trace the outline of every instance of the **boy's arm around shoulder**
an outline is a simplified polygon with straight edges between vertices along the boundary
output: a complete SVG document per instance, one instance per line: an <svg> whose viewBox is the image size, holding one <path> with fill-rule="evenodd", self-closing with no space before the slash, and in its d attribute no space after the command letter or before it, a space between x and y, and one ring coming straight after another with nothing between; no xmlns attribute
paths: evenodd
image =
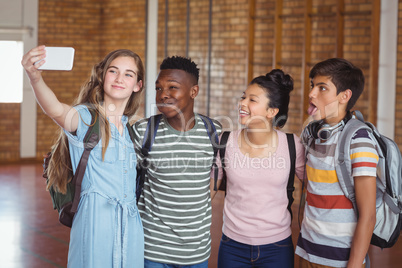
<svg viewBox="0 0 402 268"><path fill-rule="evenodd" d="M300 181L301 181L304 179L305 167L306 162L304 161L306 160L305 149L302 143L300 138L295 134L294 135L296 151L296 174Z"/></svg>

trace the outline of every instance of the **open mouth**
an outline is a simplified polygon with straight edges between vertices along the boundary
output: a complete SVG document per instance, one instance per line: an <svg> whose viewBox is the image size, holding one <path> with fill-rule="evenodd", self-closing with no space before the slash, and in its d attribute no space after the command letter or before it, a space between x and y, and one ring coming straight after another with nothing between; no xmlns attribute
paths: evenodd
<svg viewBox="0 0 402 268"><path fill-rule="evenodd" d="M307 111L310 116L314 114L315 114L318 109L314 104L310 102L310 103L309 107Z"/></svg>

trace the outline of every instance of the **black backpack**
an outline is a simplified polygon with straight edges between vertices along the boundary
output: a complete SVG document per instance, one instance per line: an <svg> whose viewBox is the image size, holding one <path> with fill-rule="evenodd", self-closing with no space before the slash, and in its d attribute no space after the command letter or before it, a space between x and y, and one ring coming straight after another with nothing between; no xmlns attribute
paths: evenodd
<svg viewBox="0 0 402 268"><path fill-rule="evenodd" d="M295 169L296 153L294 137L292 133L286 133L288 144L290 158L291 162L291 167L287 187L288 206L286 207L290 213L292 219L293 215L291 207L294 200L293 195L294 189L295 191L294 185ZM224 131L221 137L219 153L222 165L223 175L221 183L219 189L220 190L224 191L226 196L227 179L225 169L225 156L226 146L230 133L229 131ZM216 181L216 175L215 178Z"/></svg>
<svg viewBox="0 0 402 268"><path fill-rule="evenodd" d="M147 170L149 163L147 159L151 150L159 125L160 119L161 121L162 114L158 114L150 117L148 121L146 130L144 136L141 151L143 158L142 162L138 161L137 166L136 194L137 204L143 190L144 183ZM202 120L205 126L214 151L213 163L213 167L217 167L216 166L215 160L217 155L218 149L219 139L217 131L214 124L210 118L204 115L198 114ZM135 137L133 132L129 135L134 135L131 137ZM216 187L216 178L215 180L215 189ZM211 136L214 135L214 138Z"/></svg>

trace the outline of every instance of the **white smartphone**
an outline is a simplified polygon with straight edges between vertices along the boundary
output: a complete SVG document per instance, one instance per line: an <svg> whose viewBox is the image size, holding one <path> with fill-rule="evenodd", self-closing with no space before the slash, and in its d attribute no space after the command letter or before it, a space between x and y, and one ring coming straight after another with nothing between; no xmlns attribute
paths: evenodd
<svg viewBox="0 0 402 268"><path fill-rule="evenodd" d="M74 55L75 51L74 48L70 47L45 47L46 53L45 62L40 68L39 66L39 70L61 70L68 71L72 70L74 59Z"/></svg>

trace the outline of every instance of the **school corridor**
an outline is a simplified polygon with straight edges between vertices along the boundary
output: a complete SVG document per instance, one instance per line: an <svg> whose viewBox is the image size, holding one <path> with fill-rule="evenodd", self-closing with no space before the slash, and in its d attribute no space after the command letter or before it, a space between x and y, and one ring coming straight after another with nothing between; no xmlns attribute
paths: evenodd
<svg viewBox="0 0 402 268"><path fill-rule="evenodd" d="M69 229L58 222L57 212L53 210L49 193L45 189L45 181L42 177L42 165L37 163L0 165L0 268L41 268L66 267L69 238ZM374 247L370 248L371 268L400 268L402 264L402 240L401 238L393 248L384 250ZM222 212L224 196L220 191L213 201L212 238L212 253L210 258L209 267L216 267L218 247L221 234L222 218ZM297 214L299 199L296 192L296 200L293 207L295 217L292 226L294 243L296 242L298 231Z"/></svg>

